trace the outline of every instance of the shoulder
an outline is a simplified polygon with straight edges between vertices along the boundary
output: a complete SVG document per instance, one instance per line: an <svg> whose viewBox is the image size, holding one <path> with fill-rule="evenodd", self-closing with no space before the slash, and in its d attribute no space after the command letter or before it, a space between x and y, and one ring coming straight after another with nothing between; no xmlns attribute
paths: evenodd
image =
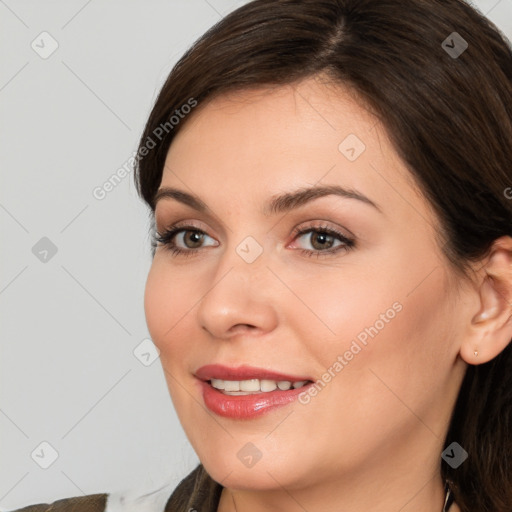
<svg viewBox="0 0 512 512"><path fill-rule="evenodd" d="M202 464L200 464L180 482L172 494L168 501L164 512L216 512L218 507L222 490L222 485L213 480L206 471Z"/></svg>
<svg viewBox="0 0 512 512"><path fill-rule="evenodd" d="M133 489L133 488L117 492L96 494L66 498L50 503L33 504L19 509L6 511L4 512L164 512L166 504L173 490L174 486L168 483L156 489L152 489L150 492Z"/></svg>
<svg viewBox="0 0 512 512"><path fill-rule="evenodd" d="M216 482L212 480L200 463L194 470L181 480L177 487L172 483L168 482L156 489L144 493L133 489L117 492L96 494L62 499L51 503L41 503L2 512L177 512L194 510L198 512L207 512L216 511L219 502L222 486Z"/></svg>
<svg viewBox="0 0 512 512"><path fill-rule="evenodd" d="M74 497L62 499L49 503L43 503L31 505L14 510L8 511L5 512L105 512L108 498L108 494L94 494L78 497Z"/></svg>

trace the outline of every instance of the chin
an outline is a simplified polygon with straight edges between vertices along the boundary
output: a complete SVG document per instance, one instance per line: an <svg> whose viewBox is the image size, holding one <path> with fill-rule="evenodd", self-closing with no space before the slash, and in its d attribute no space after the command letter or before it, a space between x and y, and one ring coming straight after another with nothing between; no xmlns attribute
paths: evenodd
<svg viewBox="0 0 512 512"><path fill-rule="evenodd" d="M236 449L232 449L221 447L209 447L204 450L196 451L205 469L212 478L225 487L240 490L252 490L259 491L276 489L282 486L288 488L303 487L308 478L297 471L303 468L303 461L297 451L295 457L282 451L275 454L267 451L261 454L261 458L255 462L248 459L246 463L242 462L245 454L256 449L245 443L240 444L242 451L238 445ZM242 452L239 459L238 452Z"/></svg>
<svg viewBox="0 0 512 512"><path fill-rule="evenodd" d="M240 490L266 491L281 488L282 485L287 488L293 485L289 471L284 471L273 466L271 462L265 465L261 461L251 468L247 468L240 464L233 465L232 461L203 461L203 465L210 476L222 485L231 489Z"/></svg>

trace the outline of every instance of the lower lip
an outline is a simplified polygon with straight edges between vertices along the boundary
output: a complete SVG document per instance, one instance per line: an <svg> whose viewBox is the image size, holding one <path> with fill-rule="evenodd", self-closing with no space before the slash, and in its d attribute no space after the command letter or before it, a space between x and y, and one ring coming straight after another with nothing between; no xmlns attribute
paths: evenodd
<svg viewBox="0 0 512 512"><path fill-rule="evenodd" d="M219 416L238 419L249 419L259 416L276 408L290 403L296 400L299 394L307 390L314 383L310 383L300 388L284 391L279 389L269 392L264 392L246 395L227 395L212 387L208 382L200 381L203 399L207 408L211 411Z"/></svg>

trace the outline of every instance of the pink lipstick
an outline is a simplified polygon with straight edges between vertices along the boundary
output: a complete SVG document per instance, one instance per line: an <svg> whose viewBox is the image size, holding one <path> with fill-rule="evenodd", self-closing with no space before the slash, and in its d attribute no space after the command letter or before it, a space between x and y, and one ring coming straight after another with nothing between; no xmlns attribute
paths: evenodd
<svg viewBox="0 0 512 512"><path fill-rule="evenodd" d="M313 379L309 376L292 375L261 368L257 368L249 366L229 367L222 365L214 364L200 367L195 373L201 387L203 399L207 408L214 413L224 417L239 419L248 419L258 416L276 408L295 401L300 394L313 384Z"/></svg>

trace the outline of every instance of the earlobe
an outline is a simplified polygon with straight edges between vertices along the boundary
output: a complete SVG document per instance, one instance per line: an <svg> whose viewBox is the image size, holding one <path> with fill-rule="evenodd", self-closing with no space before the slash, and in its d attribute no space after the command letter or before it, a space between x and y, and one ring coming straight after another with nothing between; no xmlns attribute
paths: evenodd
<svg viewBox="0 0 512 512"><path fill-rule="evenodd" d="M460 355L466 363L475 365L485 363L493 359L506 348L512 339L512 237L503 237L494 242L488 262L485 266L479 290L480 308L471 320L470 330L460 349Z"/></svg>

